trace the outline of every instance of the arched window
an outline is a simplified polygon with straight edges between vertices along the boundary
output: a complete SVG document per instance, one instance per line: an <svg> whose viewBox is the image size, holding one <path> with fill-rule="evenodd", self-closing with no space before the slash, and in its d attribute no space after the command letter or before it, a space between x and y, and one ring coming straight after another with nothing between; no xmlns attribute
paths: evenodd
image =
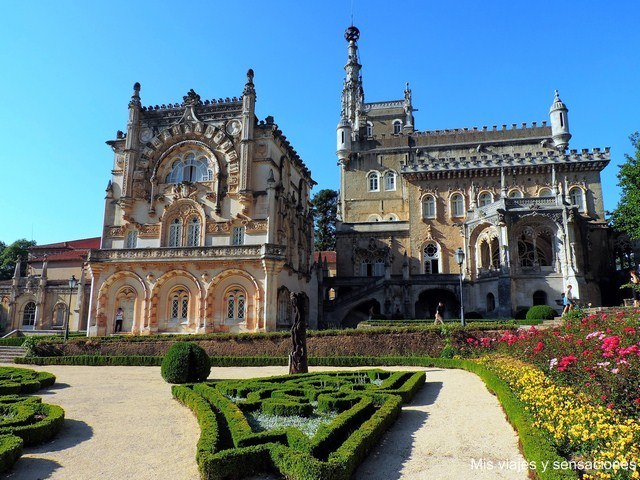
<svg viewBox="0 0 640 480"><path fill-rule="evenodd" d="M493 202L493 195L489 192L481 192L478 198L478 206L481 207L488 205Z"/></svg>
<svg viewBox="0 0 640 480"><path fill-rule="evenodd" d="M494 269L500 269L500 251L498 238L493 238L490 245L491 253L491 264Z"/></svg>
<svg viewBox="0 0 640 480"><path fill-rule="evenodd" d="M569 195L571 204L577 207L580 212L584 212L584 193L582 189L578 187L574 187L569 190Z"/></svg>
<svg viewBox="0 0 640 480"><path fill-rule="evenodd" d="M173 323L188 323L189 305L189 295L187 291L179 288L170 295L170 321Z"/></svg>
<svg viewBox="0 0 640 480"><path fill-rule="evenodd" d="M541 188L538 193L538 196L541 197L551 197L552 195L552 190L549 188L548 188L544 187L546 188Z"/></svg>
<svg viewBox="0 0 640 480"><path fill-rule="evenodd" d="M226 316L228 322L244 322L246 318L246 295L242 290L234 289L227 293L225 304L226 304Z"/></svg>
<svg viewBox="0 0 640 480"><path fill-rule="evenodd" d="M384 176L385 180L385 190L388 191L395 191L396 189L396 176L395 172L391 171L387 171Z"/></svg>
<svg viewBox="0 0 640 480"><path fill-rule="evenodd" d="M213 173L208 167L208 161L207 157L201 155L196 157L196 153L192 152L188 152L180 156L173 162L170 173L167 176L166 183L199 182L209 181L213 178Z"/></svg>
<svg viewBox="0 0 640 480"><path fill-rule="evenodd" d="M511 189L513 190L509 191L508 196L510 198L522 198L523 196L522 192L518 189Z"/></svg>
<svg viewBox="0 0 640 480"><path fill-rule="evenodd" d="M55 305L53 313L53 322L52 327L62 328L65 324L67 316L67 305L63 303L59 303Z"/></svg>
<svg viewBox="0 0 640 480"><path fill-rule="evenodd" d="M290 298L290 291L286 287L282 287L278 292L277 326L290 326L292 323L292 308Z"/></svg>
<svg viewBox="0 0 640 480"><path fill-rule="evenodd" d="M137 246L137 240L138 234L137 230L128 230L126 236L125 248L130 249L136 248Z"/></svg>
<svg viewBox="0 0 640 480"><path fill-rule="evenodd" d="M484 240L480 243L480 264L481 268L485 269L489 269L491 265L491 249L488 241Z"/></svg>
<svg viewBox="0 0 640 480"><path fill-rule="evenodd" d="M373 136L373 125L371 122L367 122L366 127L366 135L368 138L372 138Z"/></svg>
<svg viewBox="0 0 640 480"><path fill-rule="evenodd" d="M194 217L188 222L187 231L187 246L200 246L200 235L201 231L199 218Z"/></svg>
<svg viewBox="0 0 640 480"><path fill-rule="evenodd" d="M491 312L495 310L495 297L492 293L488 293L486 299L486 310L487 312Z"/></svg>
<svg viewBox="0 0 640 480"><path fill-rule="evenodd" d="M182 222L177 218L170 223L169 230L169 234L168 243L169 247L178 247L182 246Z"/></svg>
<svg viewBox="0 0 640 480"><path fill-rule="evenodd" d="M552 242L549 234L541 232L536 235L526 235L524 232L518 240L518 251L519 263L522 267L545 266L552 266L553 254Z"/></svg>
<svg viewBox="0 0 640 480"><path fill-rule="evenodd" d="M373 192L374 191L379 191L379 173L377 172L370 172L367 177L368 179L368 190Z"/></svg>
<svg viewBox="0 0 640 480"><path fill-rule="evenodd" d="M426 195L423 199L422 203L423 211L423 218L430 219L436 218L436 201L434 195Z"/></svg>
<svg viewBox="0 0 640 480"><path fill-rule="evenodd" d="M437 243L428 243L423 250L423 254L424 274L439 274L439 249Z"/></svg>
<svg viewBox="0 0 640 480"><path fill-rule="evenodd" d="M547 303L547 295L545 291L539 290L535 292L534 291L532 301L533 299L533 305L546 305Z"/></svg>
<svg viewBox="0 0 640 480"><path fill-rule="evenodd" d="M400 134L402 130L402 121L400 120L394 120L393 123L393 134L396 135Z"/></svg>
<svg viewBox="0 0 640 480"><path fill-rule="evenodd" d="M385 262L384 260L379 258L378 260L377 258L374 264L374 270L373 275L376 276L384 276L385 270Z"/></svg>
<svg viewBox="0 0 640 480"><path fill-rule="evenodd" d="M22 321L23 326L30 326L34 328L35 324L36 304L34 302L30 302L25 305L23 313L23 323Z"/></svg>
<svg viewBox="0 0 640 480"><path fill-rule="evenodd" d="M361 263L361 276L367 277L373 275L373 271L372 264L371 260L367 259L363 259Z"/></svg>
<svg viewBox="0 0 640 480"><path fill-rule="evenodd" d="M464 217L464 209L465 209L463 196L459 193L454 193L451 197L451 217Z"/></svg>

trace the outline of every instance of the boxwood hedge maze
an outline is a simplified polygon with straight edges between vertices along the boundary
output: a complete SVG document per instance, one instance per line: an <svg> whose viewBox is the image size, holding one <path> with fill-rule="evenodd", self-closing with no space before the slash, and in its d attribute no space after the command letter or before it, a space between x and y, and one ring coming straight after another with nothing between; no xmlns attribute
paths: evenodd
<svg viewBox="0 0 640 480"><path fill-rule="evenodd" d="M402 402L408 402L425 383L425 372L389 372L377 370L290 375L248 380L227 380L172 386L173 395L195 413L201 429L201 434L197 448L197 461L202 479L208 480L241 478L265 472L278 473L286 478L304 480L333 480L348 479L388 428L394 423L400 413Z"/></svg>
<svg viewBox="0 0 640 480"><path fill-rule="evenodd" d="M55 436L62 426L64 419L64 410L58 406L42 403L40 397L28 396L42 388L49 387L55 383L55 376L46 372L37 372L27 369L7 367L0 367L0 472L7 471L21 455L23 446L31 446L46 442Z"/></svg>

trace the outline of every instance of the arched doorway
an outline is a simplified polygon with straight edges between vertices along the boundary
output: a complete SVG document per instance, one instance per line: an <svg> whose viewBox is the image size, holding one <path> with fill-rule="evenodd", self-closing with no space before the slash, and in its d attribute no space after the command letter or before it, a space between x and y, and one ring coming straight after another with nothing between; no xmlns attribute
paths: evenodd
<svg viewBox="0 0 640 480"><path fill-rule="evenodd" d="M459 301L455 293L450 290L439 288L435 288L425 290L421 292L415 305L415 315L417 319L434 319L436 308L440 301L444 302L445 306L444 318L458 318L460 306Z"/></svg>

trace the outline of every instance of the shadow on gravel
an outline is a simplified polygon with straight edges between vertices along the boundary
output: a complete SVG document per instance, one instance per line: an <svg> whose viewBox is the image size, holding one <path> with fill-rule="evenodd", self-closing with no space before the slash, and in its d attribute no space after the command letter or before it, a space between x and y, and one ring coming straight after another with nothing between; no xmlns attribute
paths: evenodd
<svg viewBox="0 0 640 480"><path fill-rule="evenodd" d="M54 385L46 389L46 392L52 391L65 389L69 387L70 387L70 385L65 383L60 383L56 382Z"/></svg>
<svg viewBox="0 0 640 480"><path fill-rule="evenodd" d="M58 434L51 442L40 445L36 447L25 449L26 452L36 454L45 454L46 452L59 451L71 448L89 439L93 436L93 431L92 427L82 421L70 419L64 419L64 425Z"/></svg>
<svg viewBox="0 0 640 480"><path fill-rule="evenodd" d="M406 408L419 407L431 405L435 402L442 388L442 382L427 382L424 386L415 396L410 404L404 405L401 415L393 426L386 432L378 445L374 447L368 458L355 473L355 479L379 480L397 480L401 478L401 471L404 464L410 457L414 442L414 435L425 423L429 415L425 412ZM372 468L367 465L368 461L381 462L386 466L384 472L375 472L368 469ZM388 472L394 472L391 476Z"/></svg>
<svg viewBox="0 0 640 480"><path fill-rule="evenodd" d="M31 458L23 456L14 464L12 471L8 472L4 478L12 480L37 480L49 478L51 474L62 466L58 463L51 460L40 458ZM28 453L23 454L28 456Z"/></svg>

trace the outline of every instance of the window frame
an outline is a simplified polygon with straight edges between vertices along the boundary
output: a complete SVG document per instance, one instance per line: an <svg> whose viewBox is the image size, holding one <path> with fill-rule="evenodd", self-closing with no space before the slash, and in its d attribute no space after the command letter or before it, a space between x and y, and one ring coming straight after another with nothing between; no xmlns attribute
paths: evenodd
<svg viewBox="0 0 640 480"><path fill-rule="evenodd" d="M454 218L465 218L465 208L466 208L464 195L460 192L456 192L451 195L450 199L450 203L451 217ZM461 201L457 201L458 198Z"/></svg>
<svg viewBox="0 0 640 480"><path fill-rule="evenodd" d="M585 203L585 192L580 186L574 186L569 189L569 200L571 205L577 207L579 212L586 212ZM579 198L579 202L575 203L575 197Z"/></svg>
<svg viewBox="0 0 640 480"><path fill-rule="evenodd" d="M125 248L128 249L133 249L137 248L138 231L135 229L131 229L127 231L125 238Z"/></svg>
<svg viewBox="0 0 640 480"><path fill-rule="evenodd" d="M245 245L245 226L235 226L232 228L231 239L231 244L234 246L240 246Z"/></svg>
<svg viewBox="0 0 640 480"><path fill-rule="evenodd" d="M493 203L494 199L493 195L491 192L487 191L482 191L478 196L478 205L479 207L483 207ZM487 202L486 200L488 197L489 201Z"/></svg>
<svg viewBox="0 0 640 480"><path fill-rule="evenodd" d="M401 120L399 119L395 119L392 123L393 131L393 135L398 135L402 132L403 124Z"/></svg>
<svg viewBox="0 0 640 480"><path fill-rule="evenodd" d="M388 171L384 173L384 183L385 191L396 191L396 184L397 176L396 172L392 170L388 170Z"/></svg>
<svg viewBox="0 0 640 480"><path fill-rule="evenodd" d="M435 219L437 216L437 201L435 196L431 194L428 194L423 197L421 204L422 204L422 211L423 209L422 215L424 219ZM429 215L428 209L426 206L427 199L432 203L433 213Z"/></svg>
<svg viewBox="0 0 640 480"><path fill-rule="evenodd" d="M380 173L376 171L372 171L367 174L367 186L368 192L379 192L380 190ZM375 187L374 185L375 182Z"/></svg>

